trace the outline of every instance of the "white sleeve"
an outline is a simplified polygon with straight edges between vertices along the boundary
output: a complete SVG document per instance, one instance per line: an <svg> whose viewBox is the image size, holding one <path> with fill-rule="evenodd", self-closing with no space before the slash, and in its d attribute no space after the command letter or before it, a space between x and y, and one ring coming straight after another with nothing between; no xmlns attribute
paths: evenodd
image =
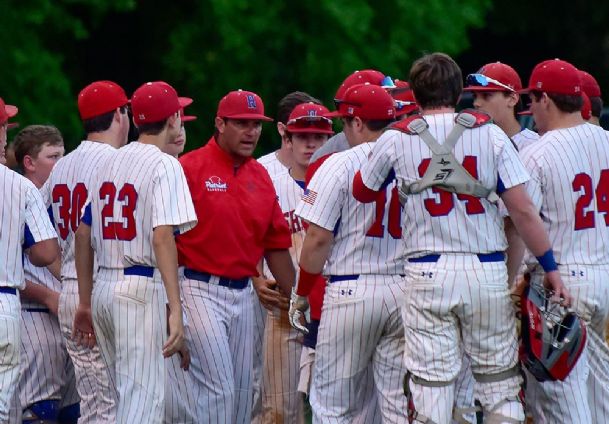
<svg viewBox="0 0 609 424"><path fill-rule="evenodd" d="M528 181L530 177L518 153L513 144L504 132L494 125L489 127L489 135L493 140L493 144L496 157L498 174L498 194L510 188Z"/></svg>
<svg viewBox="0 0 609 424"><path fill-rule="evenodd" d="M163 225L168 225L175 226L180 234L192 229L197 223L197 219L191 196L182 167L176 159L168 155L160 162L157 172L153 197L154 210L153 213L153 228Z"/></svg>
<svg viewBox="0 0 609 424"><path fill-rule="evenodd" d="M378 191L385 182L392 169L394 169L394 164L397 160L395 149L395 141L400 139L401 133L395 130L390 130L383 133L375 143L366 163L364 163L360 171L363 183L371 190Z"/></svg>
<svg viewBox="0 0 609 424"><path fill-rule="evenodd" d="M39 191L33 184L28 181L25 181L26 185L25 222L33 239L34 243L50 239L57 238L57 234L51 222L47 209L44 204Z"/></svg>
<svg viewBox="0 0 609 424"><path fill-rule="evenodd" d="M335 154L323 163L321 167L318 169L308 185L294 213L305 220L333 232L341 215L341 210L335 206L338 204L343 204L345 199L348 194L348 186L346 179L345 168L341 159L342 154Z"/></svg>
<svg viewBox="0 0 609 424"><path fill-rule="evenodd" d="M540 149L536 148L529 149L526 149L521 153L525 167L529 171L531 178L526 182L525 187L527 192L531 198L537 210L540 211L543 203L543 170L541 164L541 160Z"/></svg>
<svg viewBox="0 0 609 424"><path fill-rule="evenodd" d="M49 176L46 181L44 185L41 187L40 192L43 202L43 203L47 208L51 206L52 202L51 190L50 183L51 178Z"/></svg>

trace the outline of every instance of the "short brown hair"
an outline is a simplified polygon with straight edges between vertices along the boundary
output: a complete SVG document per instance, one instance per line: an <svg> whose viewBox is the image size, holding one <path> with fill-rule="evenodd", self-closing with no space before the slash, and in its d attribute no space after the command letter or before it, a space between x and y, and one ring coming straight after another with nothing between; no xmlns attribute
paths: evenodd
<svg viewBox="0 0 609 424"><path fill-rule="evenodd" d="M603 106L603 101L601 97L590 97L591 108L592 116L599 118L601 117Z"/></svg>
<svg viewBox="0 0 609 424"><path fill-rule="evenodd" d="M140 135L148 135L155 136L161 133L167 124L169 119L169 118L164 119L166 120L150 123L144 123L137 126Z"/></svg>
<svg viewBox="0 0 609 424"><path fill-rule="evenodd" d="M582 110L583 100L582 96L577 96L571 95L550 93L546 93L548 96L554 103L559 110L565 113L573 113ZM538 101L541 100L542 92L538 91L531 91L531 95Z"/></svg>
<svg viewBox="0 0 609 424"><path fill-rule="evenodd" d="M461 70L455 61L449 56L443 53L432 53L424 56L415 61L411 68L409 76L410 86L418 103L422 109L437 107L456 107L458 101L463 89L463 79Z"/></svg>
<svg viewBox="0 0 609 424"><path fill-rule="evenodd" d="M395 121L395 119L381 120L366 120L362 119L363 123L369 131L376 132L382 131L384 129ZM354 119L354 117L345 117L344 120L350 124Z"/></svg>
<svg viewBox="0 0 609 424"><path fill-rule="evenodd" d="M293 109L300 104L310 102L321 105L321 101L313 97L307 93L299 91L295 91L286 95L279 101L278 106L276 117L277 122L280 122L286 124Z"/></svg>
<svg viewBox="0 0 609 424"><path fill-rule="evenodd" d="M23 168L23 159L28 155L36 159L44 145L48 144L52 146L64 146L64 141L60 132L55 126L47 125L31 125L22 129L15 137L13 141L15 157L19 167Z"/></svg>

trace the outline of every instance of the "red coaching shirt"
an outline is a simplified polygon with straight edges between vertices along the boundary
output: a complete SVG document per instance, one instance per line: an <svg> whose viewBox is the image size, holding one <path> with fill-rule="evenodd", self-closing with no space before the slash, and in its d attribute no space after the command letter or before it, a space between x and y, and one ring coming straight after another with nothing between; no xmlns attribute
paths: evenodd
<svg viewBox="0 0 609 424"><path fill-rule="evenodd" d="M198 219L198 224L190 231L176 237L180 265L200 272L235 279L259 275L255 267L262 257L265 250L284 249L291 247L291 235L286 221L278 203L275 190L267 171L258 162L251 158L246 160L242 165L235 167L232 157L219 147L213 136L205 146L184 155L179 160L183 167L190 190Z"/></svg>

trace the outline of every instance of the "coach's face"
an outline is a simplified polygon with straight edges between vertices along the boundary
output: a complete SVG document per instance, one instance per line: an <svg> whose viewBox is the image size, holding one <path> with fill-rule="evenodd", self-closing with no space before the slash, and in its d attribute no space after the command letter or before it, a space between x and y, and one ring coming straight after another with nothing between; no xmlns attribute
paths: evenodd
<svg viewBox="0 0 609 424"><path fill-rule="evenodd" d="M253 154L261 134L262 126L260 120L232 119L225 119L216 117L216 127L219 134L218 143L221 148L234 157L244 158L251 157Z"/></svg>

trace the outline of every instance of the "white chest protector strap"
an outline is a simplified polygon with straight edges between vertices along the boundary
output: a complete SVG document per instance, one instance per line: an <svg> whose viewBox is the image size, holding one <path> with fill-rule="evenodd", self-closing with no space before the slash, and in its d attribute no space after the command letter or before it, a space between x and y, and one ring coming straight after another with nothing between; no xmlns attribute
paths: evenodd
<svg viewBox="0 0 609 424"><path fill-rule="evenodd" d="M453 152L454 147L465 130L475 127L476 117L470 113L462 112L455 118L456 124L446 138L444 144L440 145L430 132L428 123L422 118L413 119L407 126L410 132L419 136L425 142L432 152L432 156L428 168L421 179L409 184L403 181L399 190L405 195L419 193L428 188L436 186L450 192L470 195L480 198L485 198L492 202L497 202L499 198L495 191L485 187L468 172L455 158Z"/></svg>

